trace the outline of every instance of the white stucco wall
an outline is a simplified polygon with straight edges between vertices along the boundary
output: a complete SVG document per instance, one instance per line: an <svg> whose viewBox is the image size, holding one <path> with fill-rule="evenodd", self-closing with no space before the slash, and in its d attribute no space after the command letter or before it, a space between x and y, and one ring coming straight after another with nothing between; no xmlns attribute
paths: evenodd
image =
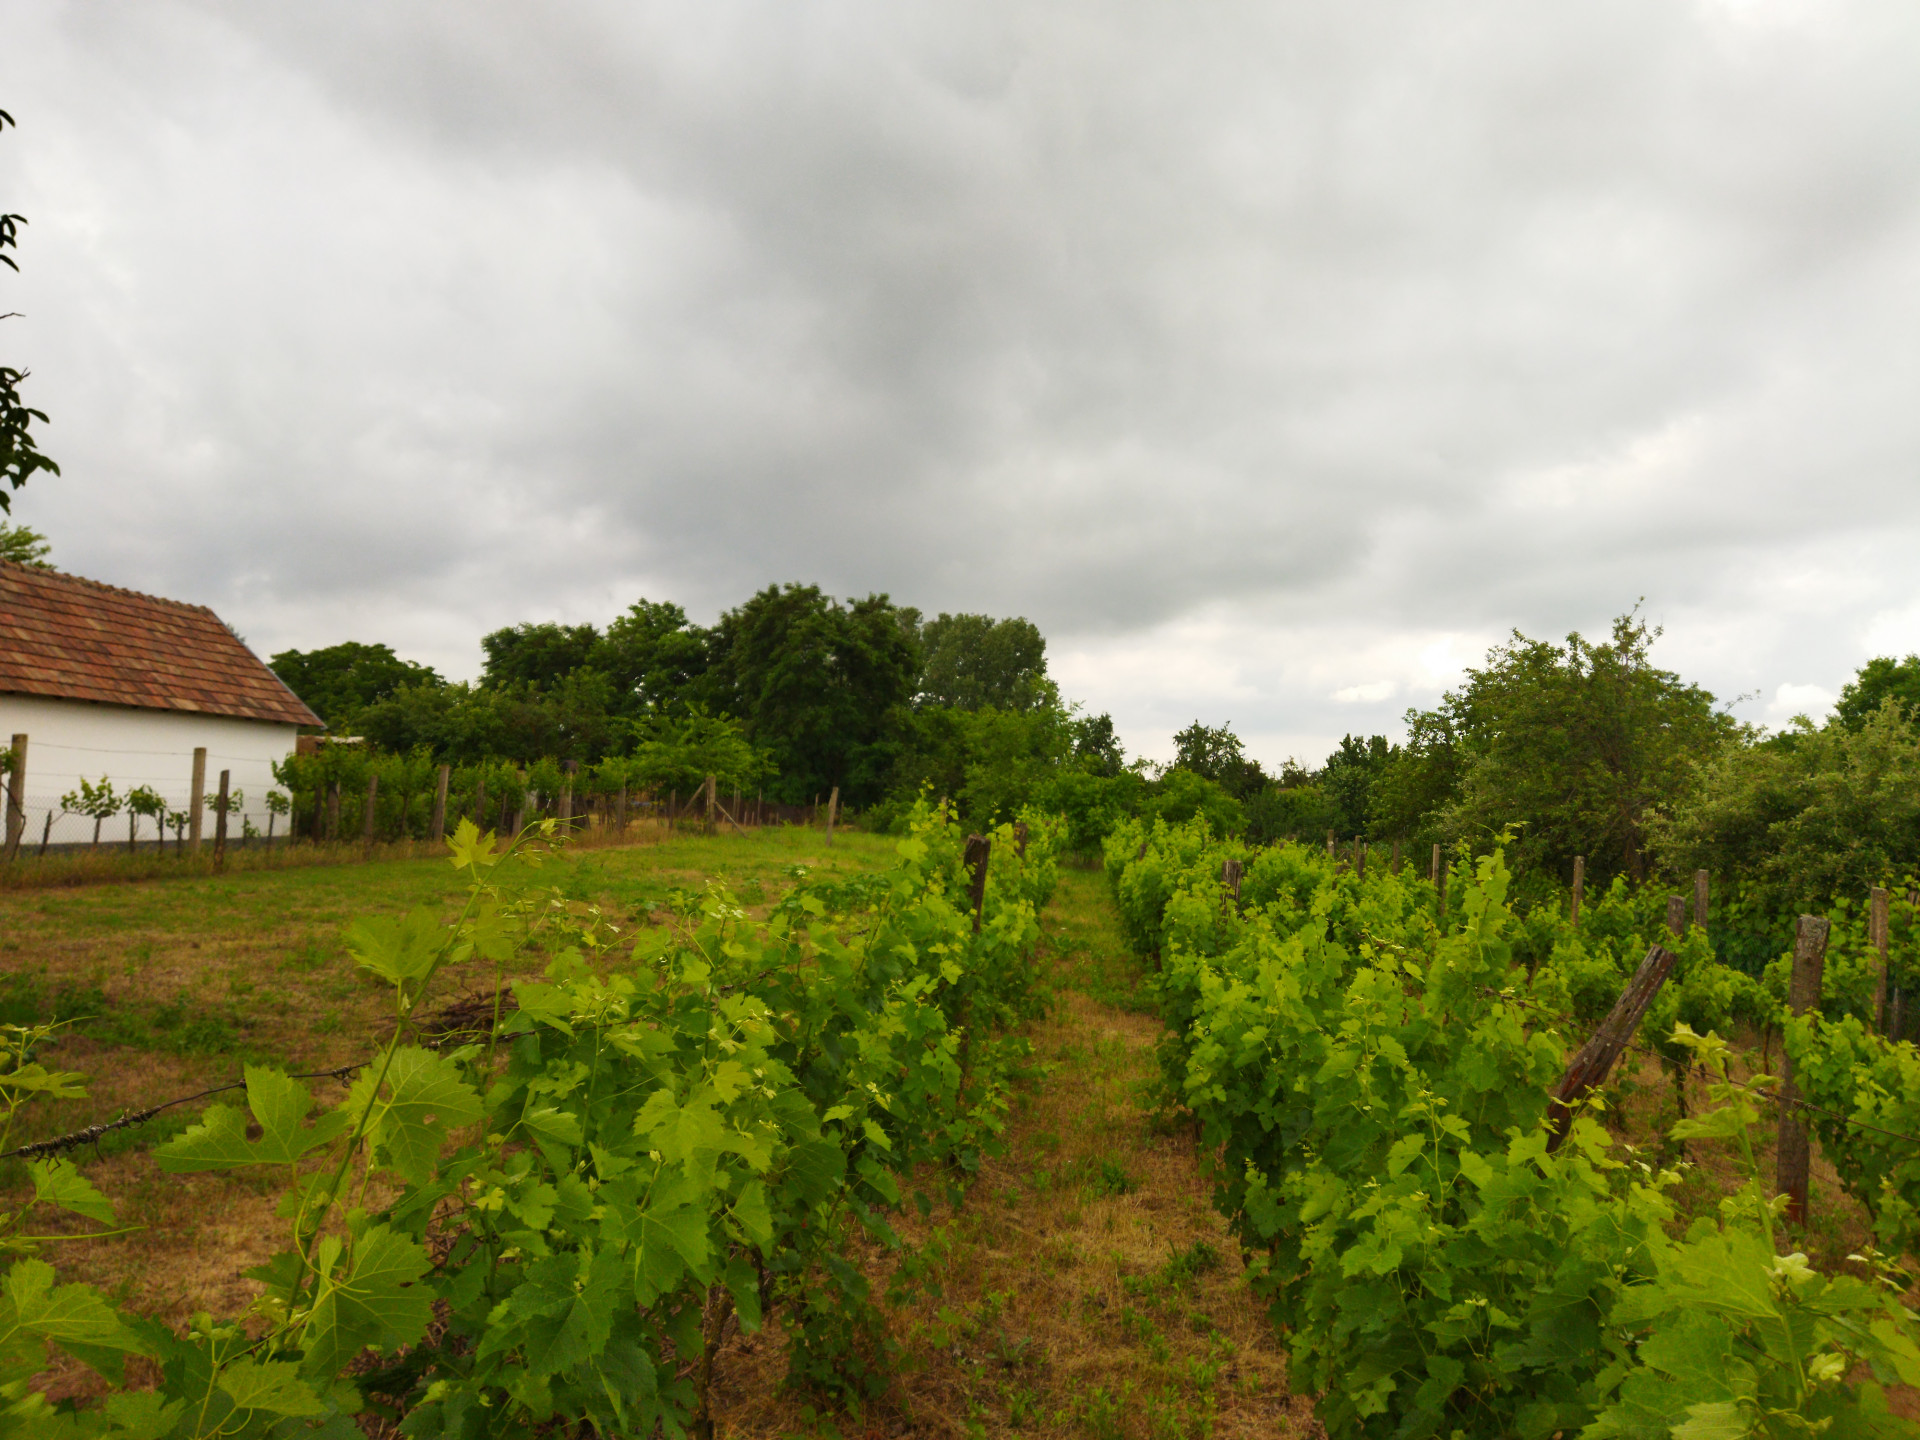
<svg viewBox="0 0 1920 1440"><path fill-rule="evenodd" d="M230 771L230 784L242 792L244 805L229 820L230 839L243 835L242 815L264 834L268 827L267 793L276 787L270 766L295 750L297 728L288 724L5 694L0 694L0 748L19 732L29 736L25 790L25 847L38 847L48 813L55 816L50 838L53 845L90 842L94 823L86 817L60 814L60 796L76 789L82 776L95 783L106 776L120 795L144 783L159 792L174 810L188 809L194 748L206 747L206 792L216 793L221 769ZM102 827L102 842L127 840L128 820L124 810ZM151 820L140 820L140 840L155 839ZM214 815L204 810L204 834L212 837ZM274 823L275 834L285 833L287 821L283 816Z"/></svg>

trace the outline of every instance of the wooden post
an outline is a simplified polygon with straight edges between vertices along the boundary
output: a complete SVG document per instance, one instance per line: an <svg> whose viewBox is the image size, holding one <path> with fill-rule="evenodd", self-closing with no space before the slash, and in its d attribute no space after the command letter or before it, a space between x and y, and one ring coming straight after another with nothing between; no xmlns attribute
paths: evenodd
<svg viewBox="0 0 1920 1440"><path fill-rule="evenodd" d="M710 773L705 779L705 828L708 835L713 835L716 831L715 809L716 803L716 777Z"/></svg>
<svg viewBox="0 0 1920 1440"><path fill-rule="evenodd" d="M1354 866L1356 877L1363 880L1365 875L1366 855L1366 849L1363 837L1355 835L1353 843Z"/></svg>
<svg viewBox="0 0 1920 1440"><path fill-rule="evenodd" d="M1227 859L1222 862L1220 878L1222 883L1229 891L1235 903L1239 902L1243 871L1242 862L1236 859Z"/></svg>
<svg viewBox="0 0 1920 1440"><path fill-rule="evenodd" d="M1442 870L1442 846L1436 842L1432 847L1429 882L1439 887Z"/></svg>
<svg viewBox="0 0 1920 1440"><path fill-rule="evenodd" d="M0 858L10 863L17 855L25 825L25 782L28 735L23 733L11 736L7 783L4 851Z"/></svg>
<svg viewBox="0 0 1920 1440"><path fill-rule="evenodd" d="M1326 849L1327 855L1330 860L1336 858L1335 843L1335 838L1333 830L1328 830L1326 840Z"/></svg>
<svg viewBox="0 0 1920 1440"><path fill-rule="evenodd" d="M825 830L825 845L831 846L838 801L838 785L832 787L827 806Z"/></svg>
<svg viewBox="0 0 1920 1440"><path fill-rule="evenodd" d="M44 857L50 841L50 831L53 818L53 812L51 808L46 812L43 824L43 836L38 848L38 856ZM94 843L94 848L98 847L98 834L101 820L96 817Z"/></svg>
<svg viewBox="0 0 1920 1440"><path fill-rule="evenodd" d="M339 779L334 779L329 786L325 815L325 839L331 842L338 838L341 797L341 787Z"/></svg>
<svg viewBox="0 0 1920 1440"><path fill-rule="evenodd" d="M1392 841L1391 863L1391 873L1396 877L1400 874L1402 866L1402 840L1397 837Z"/></svg>
<svg viewBox="0 0 1920 1440"><path fill-rule="evenodd" d="M1662 946L1653 945L1606 1019L1568 1065L1549 1105L1550 1135L1547 1146L1549 1153L1557 1150L1572 1126L1575 1103L1603 1083L1621 1052L1628 1046L1646 1011L1673 967L1676 956Z"/></svg>
<svg viewBox="0 0 1920 1440"><path fill-rule="evenodd" d="M216 870L223 869L225 864L228 821L228 805L230 790L230 771L224 769L220 772L217 791L214 845L214 863Z"/></svg>
<svg viewBox="0 0 1920 1440"><path fill-rule="evenodd" d="M628 824L628 782L623 779L619 788L616 805L616 825L620 837L624 839Z"/></svg>
<svg viewBox="0 0 1920 1440"><path fill-rule="evenodd" d="M1883 887L1875 887L1870 890L1869 942L1875 950L1877 972L1874 1005L1874 1021L1876 1029L1884 1034L1886 1029L1887 1004L1888 966L1890 942L1889 892Z"/></svg>
<svg viewBox="0 0 1920 1440"><path fill-rule="evenodd" d="M1437 912L1439 919L1443 924L1447 911L1447 896L1449 869L1439 845L1434 846L1434 864L1436 875Z"/></svg>
<svg viewBox="0 0 1920 1440"><path fill-rule="evenodd" d="M1778 1093L1779 1109L1775 1193L1788 1195L1787 1220L1798 1226L1807 1223L1809 1140L1791 1059L1783 1050L1782 1078ZM1802 915L1798 922L1788 996L1789 1011L1796 1017L1818 1007L1830 922L1822 916Z"/></svg>
<svg viewBox="0 0 1920 1440"><path fill-rule="evenodd" d="M202 812L205 801L205 790L207 751L205 747L196 747L193 752L189 807L189 833L191 850L198 852L201 847L203 835L203 821Z"/></svg>
<svg viewBox="0 0 1920 1440"><path fill-rule="evenodd" d="M1573 876L1571 890L1571 909L1570 922L1574 928L1578 927L1584 887L1584 855L1576 855L1573 862Z"/></svg>
<svg viewBox="0 0 1920 1440"><path fill-rule="evenodd" d="M484 771L476 783L474 822L477 829L483 832L487 829L486 802L486 792Z"/></svg>
<svg viewBox="0 0 1920 1440"><path fill-rule="evenodd" d="M563 766L563 779L559 818L563 831L571 828L571 823L573 816L573 777L577 767L577 761L567 761Z"/></svg>
<svg viewBox="0 0 1920 1440"><path fill-rule="evenodd" d="M369 775L365 801L363 823L363 860L369 859L374 838L378 774Z"/></svg>
<svg viewBox="0 0 1920 1440"><path fill-rule="evenodd" d="M973 933L978 934L982 926L984 899L990 855L990 842L986 837L976 834L967 837L964 852L964 863L970 875L969 898L973 914Z"/></svg>
<svg viewBox="0 0 1920 1440"><path fill-rule="evenodd" d="M1680 895L1668 895L1666 907L1666 927L1671 935L1677 938L1684 936L1686 926L1686 899Z"/></svg>
<svg viewBox="0 0 1920 1440"><path fill-rule="evenodd" d="M1013 834L1018 858L1024 861L1029 840L1029 826L1024 822L1018 822L1013 829Z"/></svg>
<svg viewBox="0 0 1920 1440"><path fill-rule="evenodd" d="M1704 931L1708 928L1710 895L1709 888L1709 872L1704 869L1697 869L1694 876L1693 923Z"/></svg>
<svg viewBox="0 0 1920 1440"><path fill-rule="evenodd" d="M129 808L129 855L136 853L137 837L137 814Z"/></svg>
<svg viewBox="0 0 1920 1440"><path fill-rule="evenodd" d="M446 833L446 815L452 765L443 763L438 767L435 796L429 828L429 838L436 843L442 840Z"/></svg>

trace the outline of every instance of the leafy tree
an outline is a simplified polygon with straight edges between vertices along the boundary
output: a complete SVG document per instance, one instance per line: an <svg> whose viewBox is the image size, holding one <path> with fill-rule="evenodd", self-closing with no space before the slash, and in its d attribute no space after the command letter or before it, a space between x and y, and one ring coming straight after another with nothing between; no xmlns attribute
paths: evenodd
<svg viewBox="0 0 1920 1440"><path fill-rule="evenodd" d="M777 793L790 803L802 803L838 785L845 803L864 806L883 795L901 751L908 724L906 712L920 672L917 613L876 594L843 605L812 586L771 586L722 616L711 633L712 665L699 687L709 710L741 719L747 738L770 752L778 769Z"/></svg>
<svg viewBox="0 0 1920 1440"><path fill-rule="evenodd" d="M51 545L44 535L24 525L0 521L0 561L35 568L50 568Z"/></svg>
<svg viewBox="0 0 1920 1440"><path fill-rule="evenodd" d="M442 686L441 677L429 667L399 659L387 645L346 642L307 652L292 649L272 656L269 663L279 678L333 730L351 729L365 708L392 696L404 686Z"/></svg>
<svg viewBox="0 0 1920 1440"><path fill-rule="evenodd" d="M1290 785L1279 784L1271 785L1246 798L1243 803L1246 816L1246 837L1251 843L1266 844L1289 838L1312 843L1329 831L1341 832L1343 818L1339 807L1319 784L1310 782Z"/></svg>
<svg viewBox="0 0 1920 1440"><path fill-rule="evenodd" d="M1821 907L1836 895L1857 894L1906 870L1920 851L1920 734L1907 720L1896 697L1888 694L1878 710L1855 725L1798 723L1777 743L1747 744L1731 739L1704 769L1701 785L1670 815L1652 827L1663 864L1678 871L1705 868L1747 882L1770 910Z"/></svg>
<svg viewBox="0 0 1920 1440"><path fill-rule="evenodd" d="M1037 627L1023 617L996 620L983 614L942 614L920 626L920 644L925 658L918 700L922 706L941 706L965 710L1020 711L1058 703L1058 692L1046 675L1045 641Z"/></svg>
<svg viewBox="0 0 1920 1440"><path fill-rule="evenodd" d="M626 711L684 709L709 664L707 632L690 624L684 610L676 604L642 599L613 621L591 653L589 663L611 680L619 707Z"/></svg>
<svg viewBox="0 0 1920 1440"><path fill-rule="evenodd" d="M1242 742L1228 726L1208 727L1197 721L1174 736L1176 754L1173 766L1217 783L1228 795L1241 798L1257 793L1269 782L1259 764L1245 755Z"/></svg>
<svg viewBox="0 0 1920 1440"><path fill-rule="evenodd" d="M1098 716L1079 717L1072 722L1074 756L1080 767L1089 773L1107 777L1116 777L1126 769L1125 751L1118 737L1111 715L1104 713Z"/></svg>
<svg viewBox="0 0 1920 1440"><path fill-rule="evenodd" d="M39 449L31 428L34 422L49 423L45 412L25 405L18 388L30 372L0 364L0 476L8 483L0 488L0 514L11 510L11 491L20 488L39 470L59 475L59 466ZM14 213L0 213L0 264L18 273L18 263L5 251L17 248L19 227L26 223L25 217ZM9 113L0 109L0 131L15 123Z"/></svg>
<svg viewBox="0 0 1920 1440"><path fill-rule="evenodd" d="M677 791L684 798L712 773L720 790L751 790L772 774L770 758L746 739L738 722L695 710L683 716L658 716L646 721L633 755L623 763L627 784L658 793Z"/></svg>
<svg viewBox="0 0 1920 1440"><path fill-rule="evenodd" d="M485 657L481 686L495 690L518 684L546 690L588 664L601 640L595 626L529 622L490 633L481 639Z"/></svg>
<svg viewBox="0 0 1920 1440"><path fill-rule="evenodd" d="M1330 825L1341 838L1369 833L1374 787L1396 757L1397 747L1391 746L1384 736L1376 735L1362 739L1348 735L1343 737L1338 749L1330 755L1318 778L1318 786L1331 810Z"/></svg>
<svg viewBox="0 0 1920 1440"><path fill-rule="evenodd" d="M1858 730L1877 715L1888 700L1894 701L1903 717L1910 722L1920 717L1920 655L1910 655L1898 662L1888 657L1874 658L1861 667L1853 680L1845 686L1835 707L1835 721L1846 728Z"/></svg>
<svg viewBox="0 0 1920 1440"><path fill-rule="evenodd" d="M1408 738L1403 745L1391 748L1386 763L1373 775L1368 797L1371 834L1378 838L1402 838L1422 847L1445 840L1440 821L1460 793L1462 754L1454 742L1453 716L1444 709L1429 712L1407 711Z"/></svg>
<svg viewBox="0 0 1920 1440"><path fill-rule="evenodd" d="M1483 842L1516 825L1520 836L1508 852L1532 866L1560 866L1583 853L1594 878L1622 872L1639 881L1647 875L1647 828L1656 816L1686 801L1696 787L1697 767L1743 731L1731 717L1715 710L1711 693L1653 665L1648 651L1659 633L1631 614L1616 619L1609 641L1596 645L1573 633L1562 647L1514 633L1511 641L1490 651L1485 668L1469 671L1466 686L1446 697L1441 708L1462 759L1457 797L1440 818L1448 834Z"/></svg>
<svg viewBox="0 0 1920 1440"><path fill-rule="evenodd" d="M1161 776L1143 806L1143 813L1170 822L1182 822L1198 816L1205 818L1212 832L1218 836L1238 835L1245 828L1246 818L1244 808L1221 784L1186 767L1173 767Z"/></svg>

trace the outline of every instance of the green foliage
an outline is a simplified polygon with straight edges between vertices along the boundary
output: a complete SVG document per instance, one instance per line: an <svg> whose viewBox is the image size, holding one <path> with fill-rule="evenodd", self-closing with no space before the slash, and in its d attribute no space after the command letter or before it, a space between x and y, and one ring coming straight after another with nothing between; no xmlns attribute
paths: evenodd
<svg viewBox="0 0 1920 1440"><path fill-rule="evenodd" d="M33 568L51 568L51 546L46 536L22 524L0 521L0 561Z"/></svg>
<svg viewBox="0 0 1920 1440"><path fill-rule="evenodd" d="M1444 921L1427 880L1370 869L1364 880L1311 847L1284 845L1253 854L1210 838L1205 827L1125 823L1107 839L1106 866L1131 943L1161 956L1157 987L1171 1033L1161 1055L1170 1092L1199 1122L1201 1152L1217 1156L1217 1200L1249 1256L1248 1277L1289 1337L1297 1391L1319 1394L1318 1414L1332 1436L1766 1435L1907 1433L1887 1418L1881 1386L1920 1374L1915 1321L1891 1289L1812 1273L1802 1256L1775 1257L1771 1207L1752 1180L1711 1219L1673 1240L1672 1174L1630 1162L1591 1116L1576 1117L1566 1144L1549 1155L1546 1096L1585 1029L1574 1017L1577 965L1604 966L1618 995L1618 944L1639 945L1624 886L1601 900L1601 926L1577 934L1549 915L1539 935L1513 911L1503 855L1455 861ZM1752 1173L1750 1097L1725 1082L1724 1045L1674 1021L1675 1010L1727 1015L1758 988L1716 963L1698 930L1685 937L1662 1039L1675 1054L1718 1068L1717 1109L1674 1130L1675 1139L1736 1141ZM1223 859L1248 859L1237 907L1218 877ZM1529 975L1517 952L1551 943L1552 958Z"/></svg>
<svg viewBox="0 0 1920 1440"><path fill-rule="evenodd" d="M631 757L622 763L621 772L630 785L659 792L689 793L713 773L720 788L750 790L774 774L770 756L747 741L738 722L695 710L680 718L656 717L638 727L639 740Z"/></svg>
<svg viewBox="0 0 1920 1440"><path fill-rule="evenodd" d="M1256 793L1267 784L1267 778L1258 763L1245 755L1243 744L1228 725L1207 727L1197 720L1173 736L1175 748L1174 769L1185 771L1212 782L1232 798L1243 798Z"/></svg>
<svg viewBox="0 0 1920 1440"><path fill-rule="evenodd" d="M609 625L588 661L611 680L622 701L622 713L669 713L687 705L709 663L705 633L690 624L684 610L676 604L639 599Z"/></svg>
<svg viewBox="0 0 1920 1440"><path fill-rule="evenodd" d="M551 824L498 854L492 837L464 823L448 844L469 899L451 927L430 911L355 924L346 942L363 971L391 988L399 1025L341 1102L318 1112L304 1084L270 1067L248 1066L244 1104L216 1104L154 1156L164 1171L252 1170L280 1188L288 1247L251 1273L264 1291L247 1316L197 1319L185 1335L121 1315L85 1286L57 1287L50 1266L20 1258L0 1282L0 1435L195 1437L356 1433L352 1417L385 1418L409 1436L704 1433L712 1361L731 1311L748 1334L785 1310L794 1380L852 1399L883 1386L892 1363L874 1299L845 1254L855 1234L894 1249L903 1179L919 1172L959 1185L999 1143L1012 1075L1027 1046L1009 1027L1038 1011L1031 960L1039 907L1052 884L1056 828L1032 818L1024 858L1007 828L994 834L983 922L975 934L961 859L964 833L949 813L920 809L891 871L840 885L802 882L756 924L718 884L679 905L665 923L626 937L593 908L532 884ZM551 958L478 1042L441 1054L414 1044L412 1021L450 972L499 963L531 943ZM113 1387L103 1403L55 1410L30 1385L50 1343L103 1370ZM67 1168L36 1175L36 1199L99 1220L106 1203ZM22 1055L0 1082L0 1097L71 1091L76 1078L33 1069ZM161 1379L152 1391L121 1390L117 1356L151 1356Z"/></svg>
<svg viewBox="0 0 1920 1440"><path fill-rule="evenodd" d="M332 729L341 733L353 733L365 708L390 698L407 685L437 687L443 682L431 668L399 659L387 645L346 642L311 651L288 650L272 656L269 663L276 675Z"/></svg>
<svg viewBox="0 0 1920 1440"><path fill-rule="evenodd" d="M567 625L548 623L525 623L485 634L481 642L485 657L481 684L484 688L499 689L518 685L541 689L549 688L588 664L600 643L599 631L592 625Z"/></svg>
<svg viewBox="0 0 1920 1440"><path fill-rule="evenodd" d="M1920 655L1910 655L1900 661L1884 656L1871 659L1856 672L1856 677L1844 687L1835 706L1834 721L1845 729L1859 729L1879 714L1888 702L1892 702L1904 720L1910 724L1920 720Z"/></svg>
<svg viewBox="0 0 1920 1440"><path fill-rule="evenodd" d="M46 413L26 405L19 395L19 385L29 376L27 371L0 364L0 478L8 482L0 488L0 514L10 511L12 494L39 471L60 474L58 465L40 451L32 429L34 422L49 423ZM23 215L0 212L0 264L18 272L18 263L6 251L17 248L19 228L27 223ZM0 109L0 132L14 123L12 116ZM37 564L38 559L21 559L14 563ZM30 530L15 533L38 539ZM0 559L13 559L12 555L0 554Z"/></svg>
<svg viewBox="0 0 1920 1440"><path fill-rule="evenodd" d="M924 656L917 703L969 711L987 709L1017 712L1058 705L1058 692L1046 674L1044 636L1025 618L994 619L985 615L943 613L921 625L918 639Z"/></svg>

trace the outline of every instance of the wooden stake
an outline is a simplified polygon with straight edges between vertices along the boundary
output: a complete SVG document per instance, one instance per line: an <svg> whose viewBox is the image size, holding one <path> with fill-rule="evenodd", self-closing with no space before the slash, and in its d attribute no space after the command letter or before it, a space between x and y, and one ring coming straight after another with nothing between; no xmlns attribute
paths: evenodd
<svg viewBox="0 0 1920 1440"><path fill-rule="evenodd" d="M1672 936L1678 938L1684 935L1686 927L1686 899L1679 895L1668 895L1666 907L1666 926Z"/></svg>
<svg viewBox="0 0 1920 1440"><path fill-rule="evenodd" d="M201 848L203 833L203 820L202 813L205 797L207 751L205 747L196 747L193 752L191 777L189 811L189 832L191 849L196 852Z"/></svg>
<svg viewBox="0 0 1920 1440"><path fill-rule="evenodd" d="M1402 840L1396 837L1392 842L1391 863L1391 873L1396 877L1400 874L1402 867Z"/></svg>
<svg viewBox="0 0 1920 1440"><path fill-rule="evenodd" d="M1029 840L1029 826L1024 822L1018 822L1013 829L1013 834L1018 858L1024 861Z"/></svg>
<svg viewBox="0 0 1920 1440"><path fill-rule="evenodd" d="M335 841L338 837L341 797L341 783L336 779L330 783L325 813L325 838L329 841Z"/></svg>
<svg viewBox="0 0 1920 1440"><path fill-rule="evenodd" d="M214 845L214 866L217 871L225 868L228 821L228 805L230 790L230 770L220 771L217 791Z"/></svg>
<svg viewBox="0 0 1920 1440"><path fill-rule="evenodd" d="M0 858L9 863L16 857L25 827L25 782L28 735L21 733L12 735L8 767L4 851Z"/></svg>
<svg viewBox="0 0 1920 1440"><path fill-rule="evenodd" d="M38 855L44 858L50 839L50 831L53 818L53 812L50 808L46 813L43 823L43 836L38 848ZM96 817L93 847L98 847L98 836L101 820Z"/></svg>
<svg viewBox="0 0 1920 1440"><path fill-rule="evenodd" d="M1573 927L1578 928L1583 895L1585 863L1583 855L1576 855L1573 861L1573 876L1571 890L1571 911L1570 922Z"/></svg>
<svg viewBox="0 0 1920 1440"><path fill-rule="evenodd" d="M1354 866L1356 877L1363 880L1365 875L1366 853L1365 843L1361 836L1355 836L1353 843Z"/></svg>
<svg viewBox="0 0 1920 1440"><path fill-rule="evenodd" d="M1437 887L1440 883L1440 879L1442 868L1442 846L1436 842L1432 847L1429 878L1431 883Z"/></svg>
<svg viewBox="0 0 1920 1440"><path fill-rule="evenodd" d="M1889 891L1880 886L1870 890L1869 941L1877 953L1877 972L1874 1005L1875 1026L1883 1035L1886 1029L1887 1009L1888 965L1890 942Z"/></svg>
<svg viewBox="0 0 1920 1440"><path fill-rule="evenodd" d="M435 796L429 828L429 838L436 843L443 839L446 833L447 805L452 765L443 763L438 767Z"/></svg>
<svg viewBox="0 0 1920 1440"><path fill-rule="evenodd" d="M1613 1066L1634 1035L1645 1012L1672 969L1676 956L1663 947L1653 944L1606 1019L1568 1065L1549 1105L1550 1135L1547 1148L1550 1154L1558 1148L1569 1132L1575 1115L1574 1104L1604 1083Z"/></svg>
<svg viewBox="0 0 1920 1440"><path fill-rule="evenodd" d="M1778 1093L1779 1109L1775 1192L1789 1196L1787 1218L1792 1224L1805 1226L1807 1213L1809 1150L1808 1132L1790 1057L1782 1052L1782 1078ZM1802 915L1798 923L1788 997L1789 1011L1796 1017L1818 1007L1830 924L1825 917Z"/></svg>
<svg viewBox="0 0 1920 1440"><path fill-rule="evenodd" d="M1229 891L1235 903L1239 902L1243 871L1242 861L1230 858L1222 861L1220 878L1222 883Z"/></svg>
<svg viewBox="0 0 1920 1440"><path fill-rule="evenodd" d="M832 787L827 806L825 832L825 845L831 846L838 801L838 785Z"/></svg>
<svg viewBox="0 0 1920 1440"><path fill-rule="evenodd" d="M559 819L564 832L570 828L573 817L573 775L577 768L577 761L567 761L563 768L563 783L560 801L560 810Z"/></svg>
<svg viewBox="0 0 1920 1440"><path fill-rule="evenodd" d="M1436 845L1434 849L1434 863L1437 876L1436 888L1437 894L1437 912L1439 918L1443 924L1447 911L1447 894L1449 874L1449 868L1444 861L1440 846Z"/></svg>
<svg viewBox="0 0 1920 1440"><path fill-rule="evenodd" d="M363 860L369 859L374 837L378 773L369 776L366 794L363 821Z"/></svg>
<svg viewBox="0 0 1920 1440"><path fill-rule="evenodd" d="M1704 869L1697 869L1694 875L1693 922L1704 931L1708 928L1709 914L1709 872Z"/></svg>
<svg viewBox="0 0 1920 1440"><path fill-rule="evenodd" d="M713 835L716 830L715 808L716 804L716 777L710 773L705 779L705 826L707 835Z"/></svg>
<svg viewBox="0 0 1920 1440"><path fill-rule="evenodd" d="M990 842L986 837L977 834L966 837L963 862L970 875L969 898L973 914L973 933L978 934L982 927L984 900L990 854Z"/></svg>

